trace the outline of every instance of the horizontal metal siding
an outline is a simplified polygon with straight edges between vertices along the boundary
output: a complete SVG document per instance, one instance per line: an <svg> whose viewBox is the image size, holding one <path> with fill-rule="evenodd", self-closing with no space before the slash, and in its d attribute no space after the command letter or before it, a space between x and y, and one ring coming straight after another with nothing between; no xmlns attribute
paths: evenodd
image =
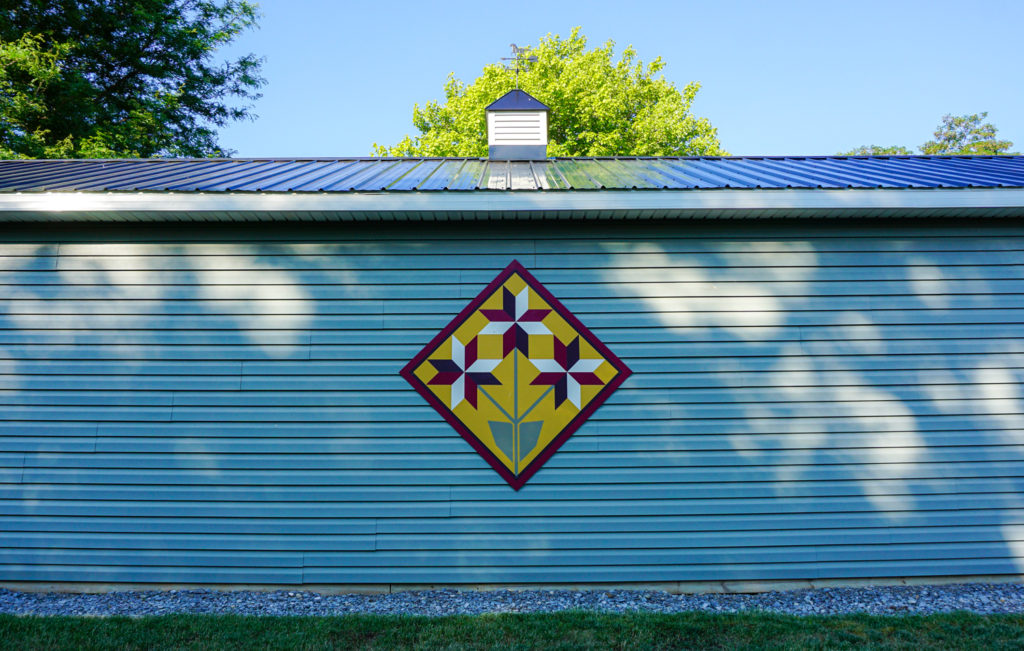
<svg viewBox="0 0 1024 651"><path fill-rule="evenodd" d="M1024 535L1024 227L769 227L747 224L725 230L687 226L539 228L509 237L499 230L399 232L364 230L246 230L226 237L183 230L132 233L12 231L0 238L0 580L208 583L347 583L739 580L1020 573ZM397 375L398 369L513 257L524 263L636 372L521 491L513 492Z"/></svg>

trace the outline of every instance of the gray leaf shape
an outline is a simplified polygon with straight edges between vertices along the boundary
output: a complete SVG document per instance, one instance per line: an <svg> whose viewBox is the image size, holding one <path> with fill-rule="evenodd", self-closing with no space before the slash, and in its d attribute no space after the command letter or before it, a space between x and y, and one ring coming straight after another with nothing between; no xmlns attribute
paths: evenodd
<svg viewBox="0 0 1024 651"><path fill-rule="evenodd" d="M525 459L533 450L537 446L543 425L543 421L535 421L533 422L524 422L519 424L519 435L520 439L519 443L520 457L519 461Z"/></svg>
<svg viewBox="0 0 1024 651"><path fill-rule="evenodd" d="M489 421L489 426L493 437L497 446L511 461L513 458L514 429L512 423L500 421Z"/></svg>

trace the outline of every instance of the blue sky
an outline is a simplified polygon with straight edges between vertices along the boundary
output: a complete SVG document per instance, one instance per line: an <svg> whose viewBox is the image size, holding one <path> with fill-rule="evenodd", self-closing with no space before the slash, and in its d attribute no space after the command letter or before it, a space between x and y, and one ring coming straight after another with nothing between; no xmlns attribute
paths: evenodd
<svg viewBox="0 0 1024 651"><path fill-rule="evenodd" d="M1014 141L1016 151L1024 151L1024 1L903 0L842 2L765 1L589 2L516 0L505 2L347 2L323 0L262 0L261 28L240 37L227 52L252 52L265 57L263 98L255 104L256 121L235 124L221 130L221 143L239 156L364 156L375 142L392 145L412 129L412 105L439 98L448 72L471 82L487 64L509 55L508 43L531 44L549 32L565 35L578 24L593 46L614 39L617 52L631 43L645 62L660 55L667 64L665 76L679 87L694 80L702 83L693 111L712 120L724 147L734 155L831 154L863 144L899 144L914 148L929 139L942 115L987 111L1001 138Z"/></svg>

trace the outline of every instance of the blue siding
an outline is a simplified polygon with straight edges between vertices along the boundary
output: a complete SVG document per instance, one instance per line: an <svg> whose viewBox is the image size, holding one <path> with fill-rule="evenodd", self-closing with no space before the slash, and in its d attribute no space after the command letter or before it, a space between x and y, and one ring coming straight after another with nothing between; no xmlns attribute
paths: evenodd
<svg viewBox="0 0 1024 651"><path fill-rule="evenodd" d="M637 225L503 229L256 228L10 229L0 232L0 581L59 581L281 584L757 580L1021 573L1024 551L1024 226L947 226L918 223L899 225ZM515 493L397 376L400 367L512 258L518 258L636 372L521 491ZM765 161L784 174L786 161Z"/></svg>

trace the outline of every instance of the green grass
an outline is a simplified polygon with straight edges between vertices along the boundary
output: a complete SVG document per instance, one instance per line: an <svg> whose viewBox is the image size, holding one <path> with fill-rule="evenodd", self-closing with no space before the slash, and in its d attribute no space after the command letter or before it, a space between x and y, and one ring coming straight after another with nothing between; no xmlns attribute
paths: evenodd
<svg viewBox="0 0 1024 651"><path fill-rule="evenodd" d="M716 615L699 613L614 615L579 612L553 614L460 616L438 618L383 616L307 617L265 617L178 615L139 618L49 617L20 617L0 614L0 649L223 649L246 648L277 649L389 649L412 648L435 649L679 649L683 648L820 649L876 648L881 649L1024 649L1024 615L985 616L962 613L925 616L882 617L869 615L802 617L767 614Z"/></svg>

